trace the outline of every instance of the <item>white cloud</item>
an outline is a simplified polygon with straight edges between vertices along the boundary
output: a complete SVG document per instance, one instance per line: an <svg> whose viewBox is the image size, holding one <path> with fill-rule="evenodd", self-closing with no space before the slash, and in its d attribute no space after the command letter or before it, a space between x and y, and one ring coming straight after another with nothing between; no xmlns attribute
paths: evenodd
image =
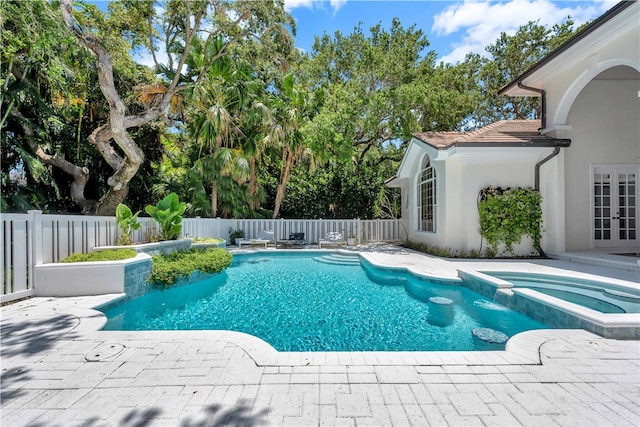
<svg viewBox="0 0 640 427"><path fill-rule="evenodd" d="M551 26L560 22L569 15L578 26L597 17L614 5L615 1L606 0L601 2L577 2L566 7L562 7L550 0L513 0L505 2L477 1L466 0L447 7L444 11L434 17L433 33L437 36L444 36L460 32L459 41L451 44L451 51L439 59L444 62L453 63L463 60L467 53L474 53L485 54L484 48L488 45L494 43L502 32L513 35L519 27L530 21L538 21L543 25Z"/></svg>
<svg viewBox="0 0 640 427"><path fill-rule="evenodd" d="M327 2L324 0L285 0L285 10L290 11L293 9L300 7L305 7L311 9L324 9ZM331 10L334 15L346 4L347 0L329 0L328 4L329 3Z"/></svg>
<svg viewBox="0 0 640 427"><path fill-rule="evenodd" d="M314 1L312 0L285 0L285 8L287 11L291 11L293 9L300 7L312 8L313 6Z"/></svg>
<svg viewBox="0 0 640 427"><path fill-rule="evenodd" d="M347 0L330 0L331 9L332 9L334 15L346 4Z"/></svg>

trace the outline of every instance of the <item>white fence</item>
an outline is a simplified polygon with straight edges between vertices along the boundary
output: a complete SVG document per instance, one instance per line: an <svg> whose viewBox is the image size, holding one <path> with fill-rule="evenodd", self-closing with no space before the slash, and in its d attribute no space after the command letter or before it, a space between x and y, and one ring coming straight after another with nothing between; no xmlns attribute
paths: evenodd
<svg viewBox="0 0 640 427"><path fill-rule="evenodd" d="M407 236L401 235L400 221L395 219L385 220L333 219L321 219L315 220L293 219L260 220L250 219L232 220L234 229L245 231L245 238L257 238L261 230L273 230L277 239L286 239L292 232L305 232L305 240L311 244L317 243L320 239L325 238L328 232L341 231L345 238L349 236L355 237L361 242L398 241Z"/></svg>
<svg viewBox="0 0 640 427"><path fill-rule="evenodd" d="M97 246L115 245L121 232L114 217L71 215L44 215L39 211L31 211L26 214L2 214L2 224L0 234L3 243L0 249L0 303L33 295L37 285L34 281L34 266L39 264L59 261L74 253L87 253ZM206 218L184 218L182 232L182 237L220 237L228 240L230 230L243 230L246 238L257 238L261 230L273 230L277 239L287 238L290 232L304 232L306 240L312 245L331 231L342 231L345 237L356 236L360 242L397 241L405 237L401 232L400 220L311 220L289 219L265 220ZM138 218L142 226L132 236L133 242L145 242L149 233L158 233L158 226L152 218Z"/></svg>

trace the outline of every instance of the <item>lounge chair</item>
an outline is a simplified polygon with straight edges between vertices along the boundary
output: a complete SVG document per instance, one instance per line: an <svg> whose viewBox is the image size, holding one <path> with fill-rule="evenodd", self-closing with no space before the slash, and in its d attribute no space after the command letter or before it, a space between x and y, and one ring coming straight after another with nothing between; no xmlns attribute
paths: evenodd
<svg viewBox="0 0 640 427"><path fill-rule="evenodd" d="M261 230L257 239L236 239L239 249L244 245L250 245L248 246L261 245L267 248L269 243L275 243L274 230Z"/></svg>
<svg viewBox="0 0 640 427"><path fill-rule="evenodd" d="M325 239L321 239L318 241L320 249L324 243L324 245L346 245L347 243L344 237L342 232L328 232Z"/></svg>
<svg viewBox="0 0 640 427"><path fill-rule="evenodd" d="M300 232L296 233L290 233L289 237L288 239L278 240L276 242L276 249L280 246L289 247L293 247L304 248L306 243L305 238L305 233Z"/></svg>

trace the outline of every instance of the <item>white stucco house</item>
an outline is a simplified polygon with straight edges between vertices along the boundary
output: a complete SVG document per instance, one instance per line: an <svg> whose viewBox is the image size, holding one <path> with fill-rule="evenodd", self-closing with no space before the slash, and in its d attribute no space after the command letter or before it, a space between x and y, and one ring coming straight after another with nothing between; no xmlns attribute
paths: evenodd
<svg viewBox="0 0 640 427"><path fill-rule="evenodd" d="M480 190L488 186L539 188L543 199L543 226L542 249L546 252L558 252L605 249L609 251L635 251L640 249L640 239L638 227L640 159L640 2L619 3L501 90L500 94L511 96L540 96L543 108L541 121L519 120L498 122L473 132L417 133L411 140L396 176L388 181L386 185L402 188L402 218L409 240L439 247L468 251L481 249L477 203ZM523 254L530 253L532 248L525 243L516 250Z"/></svg>

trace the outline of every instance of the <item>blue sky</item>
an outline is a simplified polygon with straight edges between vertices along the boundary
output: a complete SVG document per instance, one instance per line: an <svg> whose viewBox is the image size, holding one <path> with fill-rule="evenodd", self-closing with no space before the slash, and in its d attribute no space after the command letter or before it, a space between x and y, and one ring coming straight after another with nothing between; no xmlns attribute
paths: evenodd
<svg viewBox="0 0 640 427"><path fill-rule="evenodd" d="M468 52L483 53L485 46L494 42L501 32L514 33L518 27L532 20L540 20L541 24L553 25L569 15L575 20L577 25L596 18L617 3L617 1L560 1L538 0L474 1L440 1L416 0L412 1L392 0L379 1L363 0L285 0L286 7L296 20L297 26L296 46L306 51L311 51L315 35L332 34L337 30L348 35L361 21L367 34L369 27L381 22L384 27L388 28L393 17L398 17L405 28L414 24L424 32L431 43L429 49L437 52L439 60L452 63L462 60Z"/></svg>
<svg viewBox="0 0 640 427"><path fill-rule="evenodd" d="M370 27L379 23L388 28L393 17L398 17L405 29L414 24L424 32L431 44L428 49L436 51L439 61L454 63L463 60L467 53L472 52L483 54L485 46L495 42L501 32L512 34L521 26L532 20L550 26L561 21L567 16L571 16L578 26L596 18L616 4L618 0L585 0L567 1L533 0L474 1L400 0L285 0L285 8L293 15L297 25L296 46L304 51L311 51L315 37L326 33L333 35L336 30L349 35L360 22L367 35ZM107 0L92 0L102 8L106 8ZM141 63L150 63L150 58L137 58Z"/></svg>

